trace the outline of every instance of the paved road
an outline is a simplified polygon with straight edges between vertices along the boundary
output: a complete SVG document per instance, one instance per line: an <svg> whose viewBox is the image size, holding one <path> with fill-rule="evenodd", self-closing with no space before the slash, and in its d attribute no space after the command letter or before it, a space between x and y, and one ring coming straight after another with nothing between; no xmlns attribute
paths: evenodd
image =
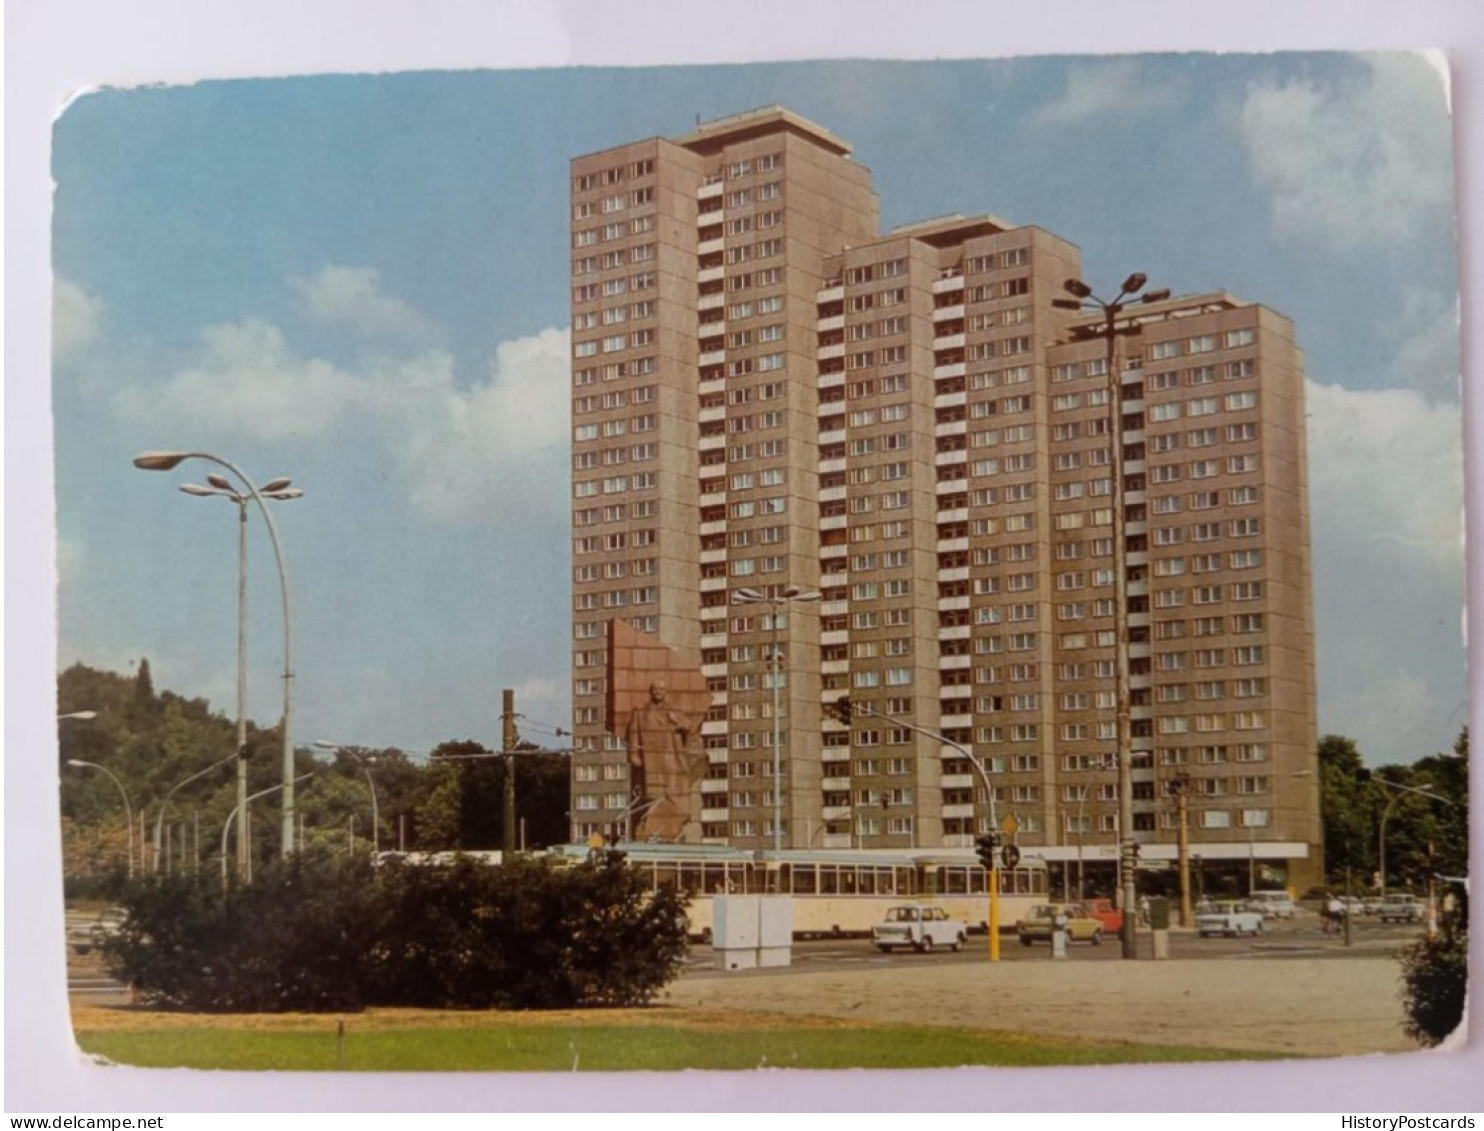
<svg viewBox="0 0 1484 1131"><path fill-rule="evenodd" d="M1261 936L1244 938L1201 938L1192 932L1173 930L1170 937L1171 959L1211 958L1242 959L1295 959L1388 958L1396 949L1420 938L1423 929L1419 925L1382 924L1372 920L1356 919L1348 947L1342 935L1324 934L1315 916L1302 914L1293 921L1270 921ZM924 955L902 950L883 955L866 939L819 940L794 943L791 966L758 973L782 973L824 969L860 970L985 963L989 944L983 935L971 937L962 952L956 954L941 948ZM1120 961L1121 943L1111 937L1098 946L1082 943L1069 946L1068 963ZM1050 962L1049 945L1021 946L1013 936L1004 936L1001 946L1001 962ZM718 968L713 948L693 945L683 977L728 976L728 972ZM1139 935L1139 957L1152 958L1152 938L1146 930Z"/></svg>

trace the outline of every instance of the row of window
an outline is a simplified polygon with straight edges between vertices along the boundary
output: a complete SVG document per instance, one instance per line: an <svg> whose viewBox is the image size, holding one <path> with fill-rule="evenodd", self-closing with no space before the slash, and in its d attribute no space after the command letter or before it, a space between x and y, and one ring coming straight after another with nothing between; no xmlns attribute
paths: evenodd
<svg viewBox="0 0 1484 1131"><path fill-rule="evenodd" d="M726 208L731 209L749 206L753 204L781 199L783 194L783 186L781 181L770 181L751 187L741 188L728 193L725 198Z"/></svg>
<svg viewBox="0 0 1484 1131"><path fill-rule="evenodd" d="M1183 339L1149 343L1148 352L1149 360L1164 360L1184 355L1196 355L1215 351L1218 347L1218 334L1206 334ZM1255 343L1255 330L1250 327L1223 332L1219 337L1222 348L1229 349L1251 346Z"/></svg>
<svg viewBox="0 0 1484 1131"><path fill-rule="evenodd" d="M612 438L629 434L656 430L658 426L658 416L654 414L643 414L630 418L613 419L597 423L578 425L573 428L573 440L578 443L604 438Z"/></svg>
<svg viewBox="0 0 1484 1131"><path fill-rule="evenodd" d="M1222 364L1219 368L1212 365L1200 366L1185 370L1173 370L1160 373L1149 373L1144 380L1150 391L1163 391L1175 389L1183 385L1191 387L1214 383L1219 375L1227 381L1254 377L1257 371L1255 359L1245 359Z"/></svg>
<svg viewBox="0 0 1484 1131"><path fill-rule="evenodd" d="M573 248L581 248L591 246L600 242L607 242L653 231L656 223L656 217L652 213L624 221L618 221L594 227L573 231Z"/></svg>
<svg viewBox="0 0 1484 1131"><path fill-rule="evenodd" d="M596 395L573 397L572 408L574 414L579 415L597 411L608 411L633 405L652 403L657 399L658 385L646 385L628 389L619 389Z"/></svg>
<svg viewBox="0 0 1484 1131"><path fill-rule="evenodd" d="M610 553L631 548L642 548L656 545L656 534L652 528L629 532L616 532L605 535L593 535L574 538L573 543L574 554L581 555L592 553L606 552Z"/></svg>
<svg viewBox="0 0 1484 1131"><path fill-rule="evenodd" d="M596 563L576 565L573 570L574 581L580 583L596 582L600 579L607 580L621 579L630 575L637 576L650 576L657 573L657 558L640 558L631 560L617 559L605 562L600 565Z"/></svg>
<svg viewBox="0 0 1484 1131"><path fill-rule="evenodd" d="M612 298L653 288L657 285L657 273L653 271L646 271L631 276L611 278L603 281L581 284L573 288L573 303L580 304L597 301L601 298Z"/></svg>
<svg viewBox="0 0 1484 1131"><path fill-rule="evenodd" d="M1223 398L1215 397L1192 398L1184 402L1172 401L1152 405L1147 409L1150 423L1162 423L1178 419L1183 415L1193 418L1217 413L1223 409ZM1224 398L1225 411L1240 411L1254 409L1258 406L1258 393L1253 390L1228 394Z"/></svg>
<svg viewBox="0 0 1484 1131"><path fill-rule="evenodd" d="M655 499L637 501L631 504L615 504L602 507L582 508L574 511L573 526L580 527L608 523L624 522L632 519L651 518L658 514L658 505Z"/></svg>
<svg viewBox="0 0 1484 1131"><path fill-rule="evenodd" d="M637 161L574 177L573 184L573 192L585 192L622 183L652 175L655 167L653 159L643 159Z"/></svg>
<svg viewBox="0 0 1484 1131"><path fill-rule="evenodd" d="M600 379L605 382L624 379L629 377L653 375L656 371L656 360L652 356L602 364L604 365L574 369L573 382L575 387L588 387Z"/></svg>
<svg viewBox="0 0 1484 1131"><path fill-rule="evenodd" d="M632 462L645 462L658 456L658 446L654 441L630 446L623 446L600 449L591 449L574 452L573 465L575 471L593 470L600 466L617 466Z"/></svg>

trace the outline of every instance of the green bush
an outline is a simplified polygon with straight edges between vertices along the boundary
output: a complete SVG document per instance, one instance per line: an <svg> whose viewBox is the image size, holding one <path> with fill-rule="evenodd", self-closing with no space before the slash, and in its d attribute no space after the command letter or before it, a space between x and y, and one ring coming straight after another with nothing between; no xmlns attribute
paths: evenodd
<svg viewBox="0 0 1484 1131"><path fill-rule="evenodd" d="M104 946L116 976L133 983L147 1002L170 1008L222 1012L349 1011L372 1005L465 1008L551 1008L643 1004L675 976L685 949L685 898L671 891L650 893L616 853L604 853L576 867L561 868L525 858L495 867L465 857L440 867L396 862L374 868L369 862L306 853L263 870L254 883L224 895L217 886L178 877L150 878L131 885L121 901L128 914L122 931Z"/></svg>
<svg viewBox="0 0 1484 1131"><path fill-rule="evenodd" d="M1462 1023L1467 993L1468 930L1450 930L1434 939L1425 938L1403 951L1399 957L1403 970L1403 998L1406 1014L1404 1029L1410 1037L1427 1046L1437 1046Z"/></svg>

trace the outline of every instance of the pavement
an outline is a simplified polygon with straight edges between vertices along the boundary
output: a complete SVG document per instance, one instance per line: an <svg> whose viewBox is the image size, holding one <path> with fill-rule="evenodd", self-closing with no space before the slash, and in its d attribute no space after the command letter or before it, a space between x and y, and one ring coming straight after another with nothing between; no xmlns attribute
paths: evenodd
<svg viewBox="0 0 1484 1131"><path fill-rule="evenodd" d="M662 1000L670 1006L732 1012L823 1016L847 1020L948 1026L1072 1038L1182 1045L1290 1055L1329 1057L1418 1051L1402 1030L1399 966L1385 950L1369 947L1346 954L1305 955L1291 950L1309 943L1295 938L1216 957L1125 961L1079 961L1076 953L1066 961L899 963L849 968L743 972L715 977L684 978L671 985Z"/></svg>

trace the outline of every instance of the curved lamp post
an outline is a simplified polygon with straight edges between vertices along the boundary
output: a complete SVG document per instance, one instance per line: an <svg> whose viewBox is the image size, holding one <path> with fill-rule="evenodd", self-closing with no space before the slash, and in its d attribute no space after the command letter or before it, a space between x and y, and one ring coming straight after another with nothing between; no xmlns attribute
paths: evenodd
<svg viewBox="0 0 1484 1131"><path fill-rule="evenodd" d="M1115 651L1121 893L1119 903L1123 912L1122 957L1129 960L1138 957L1135 914L1137 849L1133 823L1132 757L1125 526L1122 425L1122 380L1116 361L1116 318L1147 284L1147 275L1137 272L1127 276L1114 300L1099 299L1081 279L1067 279L1063 287L1074 298L1053 300L1055 307L1083 313L1101 313L1104 321L1108 394L1108 426L1113 516ZM1168 289L1144 294L1138 301L1146 304L1169 298Z"/></svg>
<svg viewBox="0 0 1484 1131"><path fill-rule="evenodd" d="M365 777L370 795L372 811L372 845L373 855L379 855L379 806L376 788L368 763L374 764L376 759L364 757L354 747L346 746L327 740L318 740L313 743L315 747L349 755L358 765Z"/></svg>
<svg viewBox="0 0 1484 1131"><path fill-rule="evenodd" d="M1370 780L1398 792L1383 808L1379 829L1378 862L1380 878L1380 896L1384 899L1386 895L1387 874L1386 869L1386 825L1393 810L1409 793L1451 805L1455 803L1449 799L1435 792L1431 784L1421 787L1410 786L1389 781L1379 777L1374 777Z"/></svg>
<svg viewBox="0 0 1484 1131"><path fill-rule="evenodd" d="M68 759L67 764L71 766L93 768L99 770L108 776L120 792L126 812L126 840L127 874L131 880L134 875L134 862L132 820L132 807L126 790L121 780L111 770L97 763L76 759Z"/></svg>
<svg viewBox="0 0 1484 1131"><path fill-rule="evenodd" d="M238 467L218 456L203 452L147 452L133 459L134 466L142 470L169 471L190 458L202 460L225 468L240 481L241 489L234 488L230 480L218 475L207 476L211 489L188 484L181 489L195 496L222 496L240 506L239 586L238 775L238 809L246 809L245 710L245 646L246 560L245 522L248 502L256 503L266 523L274 551L282 597L284 633L284 701L282 723L283 769L283 810L280 851L287 857L294 849L294 752L292 736L293 693L292 635L292 604L287 569L277 529L265 499L287 500L300 497L304 492L291 488L287 478L272 480L260 490ZM245 838L239 838L239 867L246 861L247 847ZM239 819L245 824L245 810Z"/></svg>
<svg viewBox="0 0 1484 1131"><path fill-rule="evenodd" d="M176 792L186 785L203 777L238 757L238 753L234 752L182 780L169 790L161 801L153 833L154 857L153 871L158 873L159 869L162 845L163 819L171 801ZM243 855L239 850L239 865Z"/></svg>
<svg viewBox="0 0 1484 1131"><path fill-rule="evenodd" d="M783 824L782 806L783 788L781 757L782 734L780 704L781 665L782 658L779 646L779 611L789 602L816 602L821 600L821 592L790 585L779 589L763 590L744 588L733 591L732 599L735 604L769 604L772 609L772 640L770 660L772 679L773 743L773 847L775 852L781 851L783 844L782 828Z"/></svg>
<svg viewBox="0 0 1484 1131"><path fill-rule="evenodd" d="M229 831L233 820L238 817L239 811L235 806L228 814L223 826L221 841L221 866L223 890L227 889L229 881L227 863L227 844ZM250 802L272 793L285 789L285 783L280 783L250 795L246 800ZM312 772L299 776L287 785L291 786L315 776ZM241 812L246 813L245 806Z"/></svg>

